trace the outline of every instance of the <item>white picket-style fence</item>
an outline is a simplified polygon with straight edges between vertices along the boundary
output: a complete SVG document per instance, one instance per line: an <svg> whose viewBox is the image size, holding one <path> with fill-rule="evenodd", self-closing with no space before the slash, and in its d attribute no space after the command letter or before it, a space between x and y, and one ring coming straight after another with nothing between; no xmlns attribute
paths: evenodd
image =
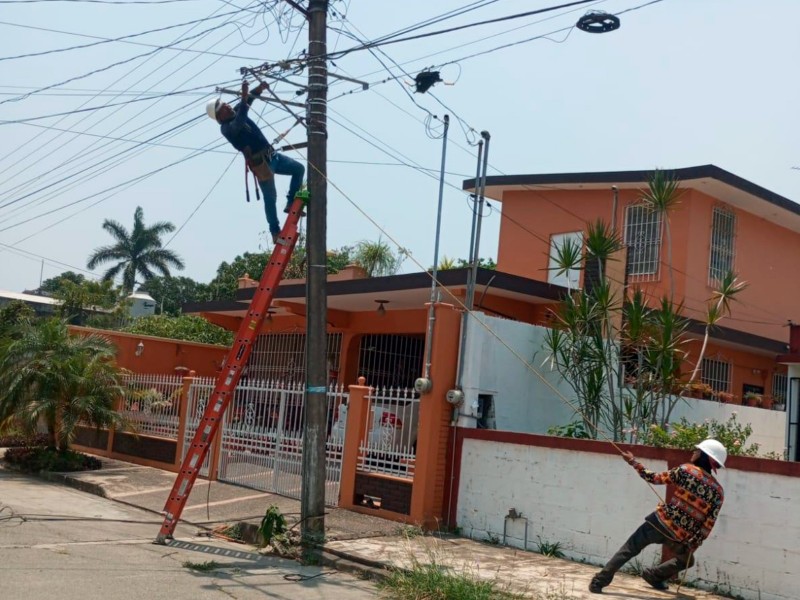
<svg viewBox="0 0 800 600"><path fill-rule="evenodd" d="M365 435L360 445L358 469L365 472L382 473L412 479L415 471L417 435L419 422L419 394L412 389L404 388L374 388L369 391L368 399L370 408L367 414Z"/></svg>

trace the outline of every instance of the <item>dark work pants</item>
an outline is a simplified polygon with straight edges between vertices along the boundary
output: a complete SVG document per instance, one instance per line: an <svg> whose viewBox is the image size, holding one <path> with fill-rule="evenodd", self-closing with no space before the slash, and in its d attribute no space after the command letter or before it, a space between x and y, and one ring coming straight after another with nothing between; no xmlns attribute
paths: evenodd
<svg viewBox="0 0 800 600"><path fill-rule="evenodd" d="M691 551L688 547L673 540L664 533L651 521L646 520L630 537L610 560L601 571L594 576L593 581L603 587L609 585L617 571L629 561L641 553L644 548L652 544L662 544L668 546L676 556L656 567L648 570L654 580L663 582L670 579L681 571L690 568L695 563Z"/></svg>

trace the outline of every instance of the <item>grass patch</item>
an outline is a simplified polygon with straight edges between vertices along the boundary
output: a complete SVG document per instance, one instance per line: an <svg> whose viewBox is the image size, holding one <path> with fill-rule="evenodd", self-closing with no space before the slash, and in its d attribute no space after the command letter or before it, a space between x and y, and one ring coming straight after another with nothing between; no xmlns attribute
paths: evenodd
<svg viewBox="0 0 800 600"><path fill-rule="evenodd" d="M220 564L212 560L213 561L198 562L188 561L184 561L182 564L183 567L197 572L211 572L217 569L221 566Z"/></svg>
<svg viewBox="0 0 800 600"><path fill-rule="evenodd" d="M18 448L10 448L6 451L4 459L8 464L13 465L24 472L34 473L43 472L69 472L101 469L102 464L97 458L71 450L60 451L54 448L40 447L20 447Z"/></svg>
<svg viewBox="0 0 800 600"><path fill-rule="evenodd" d="M382 592L388 597L398 600L511 600L522 599L524 596L507 591L496 581L482 579L470 572L456 572L449 568L436 563L430 564L415 563L412 569L408 571L396 570L385 580L378 584Z"/></svg>

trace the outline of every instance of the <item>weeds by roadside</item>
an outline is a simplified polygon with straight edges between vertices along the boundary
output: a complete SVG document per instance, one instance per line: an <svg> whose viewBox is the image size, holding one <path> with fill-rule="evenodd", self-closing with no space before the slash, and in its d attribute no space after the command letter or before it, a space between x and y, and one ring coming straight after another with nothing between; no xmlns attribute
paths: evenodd
<svg viewBox="0 0 800 600"><path fill-rule="evenodd" d="M562 550L561 542L549 542L537 536L538 541L537 546L537 551L544 556L556 558L564 558L564 554Z"/></svg>
<svg viewBox="0 0 800 600"><path fill-rule="evenodd" d="M182 564L183 567L194 571L201 572L209 572L217 570L221 565L213 560L212 561L198 562L188 561L184 561Z"/></svg>
<svg viewBox="0 0 800 600"><path fill-rule="evenodd" d="M400 600L416 600L422 598L429 600L511 600L522 599L524 596L510 592L496 580L485 580L466 570L459 571L437 563L424 564L415 560L411 570L394 570L387 579L378 584L385 597Z"/></svg>

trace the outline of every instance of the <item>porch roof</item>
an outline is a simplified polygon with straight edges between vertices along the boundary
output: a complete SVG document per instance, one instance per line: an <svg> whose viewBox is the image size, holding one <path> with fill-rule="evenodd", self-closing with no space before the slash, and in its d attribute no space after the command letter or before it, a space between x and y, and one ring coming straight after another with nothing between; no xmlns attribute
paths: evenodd
<svg viewBox="0 0 800 600"><path fill-rule="evenodd" d="M376 310L376 300L387 300L386 310L406 310L423 308L430 299L432 279L428 272L419 272L390 276L327 282L328 304L329 309L352 312ZM548 304L558 301L567 290L563 287L492 270L479 268L477 273L475 295L477 306L483 293L535 304ZM232 316L244 316L255 291L252 287L237 290L235 299L187 304L183 306L183 313L214 313ZM461 298L466 290L468 268L439 271L438 278L441 284L441 301L452 302L451 292ZM305 304L306 287L305 282L279 285L274 299Z"/></svg>

